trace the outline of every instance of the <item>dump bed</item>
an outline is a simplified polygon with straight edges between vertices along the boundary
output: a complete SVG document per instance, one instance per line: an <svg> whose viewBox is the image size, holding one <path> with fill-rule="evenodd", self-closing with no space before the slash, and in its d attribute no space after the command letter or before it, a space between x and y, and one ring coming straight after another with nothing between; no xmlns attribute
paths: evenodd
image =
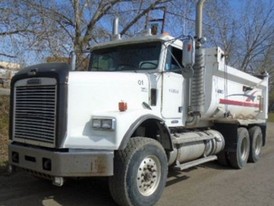
<svg viewBox="0 0 274 206"><path fill-rule="evenodd" d="M256 121L260 120L263 122L267 119L268 97L268 74L262 74L260 78L231 67L225 64L225 57L224 52L219 48L217 47L206 49L205 60L205 112L202 118L211 118L216 119L226 117L228 116L234 119Z"/></svg>

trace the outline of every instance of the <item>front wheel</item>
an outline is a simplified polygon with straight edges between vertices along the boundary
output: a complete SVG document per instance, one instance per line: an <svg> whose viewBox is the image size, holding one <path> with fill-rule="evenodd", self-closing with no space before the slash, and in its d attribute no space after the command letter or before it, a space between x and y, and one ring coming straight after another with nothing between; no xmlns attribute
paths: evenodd
<svg viewBox="0 0 274 206"><path fill-rule="evenodd" d="M114 165L114 176L109 178L109 186L111 195L117 204L124 206L128 205L135 206L154 205L160 198L165 186L167 175L168 167L166 155L164 150L160 143L153 139L140 137L136 137L129 140L127 147L123 150L119 151L115 154Z"/></svg>

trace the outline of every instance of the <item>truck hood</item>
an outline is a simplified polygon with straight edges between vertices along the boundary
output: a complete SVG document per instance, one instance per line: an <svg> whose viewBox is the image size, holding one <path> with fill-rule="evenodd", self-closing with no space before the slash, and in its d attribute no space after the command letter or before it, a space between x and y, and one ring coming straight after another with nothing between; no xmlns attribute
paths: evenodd
<svg viewBox="0 0 274 206"><path fill-rule="evenodd" d="M128 108L127 112L138 110L144 110L143 102L149 103L149 80L147 75L139 73L105 72L70 72L68 82L68 94L67 123L67 133L68 137L64 146L68 147L72 146L76 146L84 147L83 141L89 142L94 137L90 137L90 134L86 134L85 129L93 116L106 116L113 117L114 113L116 115L121 113L118 108L118 104L122 101L127 102ZM106 146L107 144L102 142L102 145ZM83 143L79 145L79 141ZM99 146L97 141L96 145ZM96 141L93 140L94 144Z"/></svg>

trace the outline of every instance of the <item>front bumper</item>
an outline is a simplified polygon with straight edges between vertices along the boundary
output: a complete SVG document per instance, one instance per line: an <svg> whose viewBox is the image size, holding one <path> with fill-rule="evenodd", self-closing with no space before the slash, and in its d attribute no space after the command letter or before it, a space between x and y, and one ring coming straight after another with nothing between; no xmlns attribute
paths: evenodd
<svg viewBox="0 0 274 206"><path fill-rule="evenodd" d="M13 144L9 144L9 163L13 166L25 169L38 174L46 175L54 177L77 177L100 176L113 176L113 165L114 151L81 150L76 150L63 152L59 151L55 151L45 150L40 148L36 148Z"/></svg>

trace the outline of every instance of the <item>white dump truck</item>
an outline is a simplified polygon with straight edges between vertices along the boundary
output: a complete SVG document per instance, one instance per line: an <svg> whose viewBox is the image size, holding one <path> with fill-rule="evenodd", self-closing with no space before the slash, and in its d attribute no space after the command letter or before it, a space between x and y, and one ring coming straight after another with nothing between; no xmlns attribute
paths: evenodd
<svg viewBox="0 0 274 206"><path fill-rule="evenodd" d="M110 192L115 202L120 205L153 205L159 200L164 189L169 169L183 170L210 161L217 160L222 164L241 169L248 162L256 162L260 157L262 147L266 142L266 126L268 102L268 76L265 72L256 77L226 65L224 52L219 48L202 48L201 12L204 1L200 0L197 6L196 38L188 37L182 40L171 37L167 34L153 35L149 33L128 39L122 39L115 28L113 40L107 43L99 44L92 49L88 71L77 71L73 63L71 65L60 63L43 64L27 67L19 72L13 77L11 87L10 132L9 156L10 168L22 168L37 176L50 179L56 185L61 186L68 177L90 177L103 176L108 177Z"/></svg>

